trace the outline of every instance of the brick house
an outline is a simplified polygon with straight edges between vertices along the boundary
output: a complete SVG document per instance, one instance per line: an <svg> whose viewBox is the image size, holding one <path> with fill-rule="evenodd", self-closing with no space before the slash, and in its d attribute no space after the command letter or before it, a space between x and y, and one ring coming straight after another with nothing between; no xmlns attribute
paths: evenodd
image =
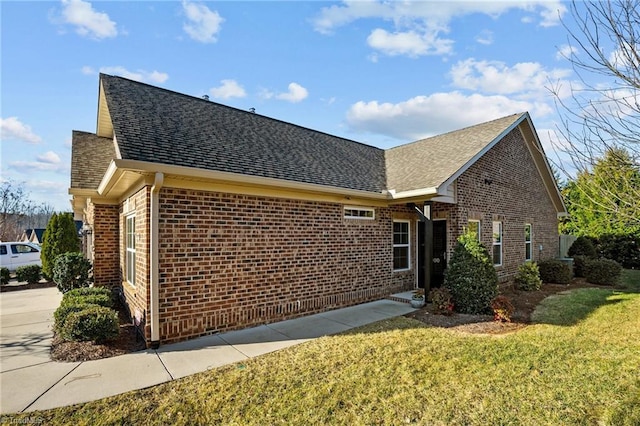
<svg viewBox="0 0 640 426"><path fill-rule="evenodd" d="M93 261L95 284L120 289L148 344L153 346L222 331L266 323L383 298L392 293L441 284L446 263L458 237L466 227L474 230L493 254L500 280L509 280L524 261L558 257L557 217L566 211L528 112L518 114L385 150L241 110L118 77L100 75L97 128L95 133L73 131L71 183L70 193L76 218L84 220L86 254Z"/></svg>

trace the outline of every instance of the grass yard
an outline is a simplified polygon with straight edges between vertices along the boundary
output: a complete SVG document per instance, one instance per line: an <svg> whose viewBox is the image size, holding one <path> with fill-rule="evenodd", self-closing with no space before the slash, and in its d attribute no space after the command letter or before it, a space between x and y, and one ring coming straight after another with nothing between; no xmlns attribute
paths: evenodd
<svg viewBox="0 0 640 426"><path fill-rule="evenodd" d="M640 271L625 271L626 292L596 288L582 289L546 298L535 313L536 324L512 334L497 336L468 335L449 330L429 327L420 322L402 317L369 325L344 334L319 339L239 364L207 372L151 388L76 406L2 418L15 424L29 417L41 417L45 424L95 425L102 424L182 424L268 425L370 424L487 425L636 425L640 424Z"/></svg>

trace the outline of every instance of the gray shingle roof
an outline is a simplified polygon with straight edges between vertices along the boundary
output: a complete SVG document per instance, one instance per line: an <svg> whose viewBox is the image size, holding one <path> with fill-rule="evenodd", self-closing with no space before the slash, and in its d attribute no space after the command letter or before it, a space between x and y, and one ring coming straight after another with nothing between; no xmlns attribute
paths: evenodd
<svg viewBox="0 0 640 426"><path fill-rule="evenodd" d="M71 189L97 189L112 159L116 157L115 145L111 138L100 137L92 133L73 130L72 136L71 183Z"/></svg>
<svg viewBox="0 0 640 426"><path fill-rule="evenodd" d="M256 114L126 79L102 74L101 79L121 158L234 173L374 192L380 192L386 188L384 150Z"/></svg>
<svg viewBox="0 0 640 426"><path fill-rule="evenodd" d="M491 121L393 148L386 151L386 169L388 189L398 192L437 187L445 182L520 118L524 114L516 114Z"/></svg>

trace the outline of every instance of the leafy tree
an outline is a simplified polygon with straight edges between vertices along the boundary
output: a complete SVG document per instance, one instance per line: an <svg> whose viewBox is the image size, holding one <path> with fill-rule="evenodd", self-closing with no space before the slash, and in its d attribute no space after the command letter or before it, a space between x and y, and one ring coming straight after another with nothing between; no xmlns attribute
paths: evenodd
<svg viewBox="0 0 640 426"><path fill-rule="evenodd" d="M55 259L60 255L69 252L80 252L80 244L73 217L70 213L64 213L56 214L54 213L49 222L45 231L43 239L41 255L43 276L51 278L53 275L53 270Z"/></svg>
<svg viewBox="0 0 640 426"><path fill-rule="evenodd" d="M569 199L575 206L595 208L594 218L602 225L605 217L617 217L615 227L631 224L638 226L640 222L640 188L637 184L640 152L640 29L640 2L636 0L617 0L613 1L573 1L570 7L572 20L564 20L563 24L568 33L569 48L565 57L571 64L579 80L568 87L559 86L552 89L562 121L558 128L560 135L558 146L572 160L558 166L568 178L578 175L569 188L571 192ZM621 151L629 153L616 161L624 161L629 172L616 175L613 186L608 179L603 181L593 171L600 158L612 159L611 152ZM581 234L586 232L584 220L590 219L586 211L575 226Z"/></svg>
<svg viewBox="0 0 640 426"><path fill-rule="evenodd" d="M591 172L580 172L576 179L568 182L562 190L570 217L561 224L561 232L582 236L600 237L605 234L615 234L622 235L640 231L640 218L635 215L640 206L640 200L627 198L627 193L640 193L640 170L624 148L612 148L607 150L603 158L597 159Z"/></svg>

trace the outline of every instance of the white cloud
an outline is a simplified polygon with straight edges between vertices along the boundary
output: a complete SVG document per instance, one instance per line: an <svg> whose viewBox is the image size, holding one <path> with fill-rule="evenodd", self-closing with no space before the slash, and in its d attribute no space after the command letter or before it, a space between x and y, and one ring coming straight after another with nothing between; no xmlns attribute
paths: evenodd
<svg viewBox="0 0 640 426"><path fill-rule="evenodd" d="M297 83L293 82L288 85L288 92L281 93L275 96L277 99L284 100L290 102L295 103L299 102L303 100L308 97L308 92L306 88Z"/></svg>
<svg viewBox="0 0 640 426"><path fill-rule="evenodd" d="M569 59L573 55L577 53L579 51L574 47L567 44L566 44L558 47L558 50L556 54L556 60Z"/></svg>
<svg viewBox="0 0 640 426"><path fill-rule="evenodd" d="M447 93L437 93L427 96L418 96L399 103L380 103L376 101L365 102L361 101L352 105L347 114L347 123L352 130L361 132L381 134L404 141L413 140L435 135L520 112L529 111L538 117L550 114L553 110L546 104L542 103L516 100L500 95L487 96L479 94L466 95L456 91Z"/></svg>
<svg viewBox="0 0 640 426"><path fill-rule="evenodd" d="M494 40L494 35L492 31L486 29L482 31L476 36L476 41L481 44L485 45L489 45L493 44Z"/></svg>
<svg viewBox="0 0 640 426"><path fill-rule="evenodd" d="M9 117L5 119L1 118L0 117L1 138L3 141L8 140L17 140L33 144L39 144L43 139L31 130L31 127L23 123L16 117Z"/></svg>
<svg viewBox="0 0 640 426"><path fill-rule="evenodd" d="M144 70L130 71L122 66L108 66L99 68L99 72L112 75L116 75L140 82L155 83L164 83L169 77L167 73L159 72L155 70L150 72ZM81 72L84 74L89 75L98 74L91 66L83 66Z"/></svg>
<svg viewBox="0 0 640 426"><path fill-rule="evenodd" d="M68 173L69 169L69 165L62 162L58 154L52 151L47 152L36 156L36 161L15 161L9 163L9 167L23 173L29 173L34 170L41 171L48 171L60 173Z"/></svg>
<svg viewBox="0 0 640 426"><path fill-rule="evenodd" d="M183 25L184 31L194 40L204 43L213 43L217 41L216 37L221 28L221 24L225 21L216 11L212 11L204 5L183 1L182 4L184 12L189 22Z"/></svg>
<svg viewBox="0 0 640 426"><path fill-rule="evenodd" d="M572 71L565 69L546 70L540 63L534 62L517 63L511 67L502 62L496 61L479 61L471 58L460 62L453 66L450 72L454 86L459 88L496 94L521 94L546 92L546 86L569 76Z"/></svg>
<svg viewBox="0 0 640 426"><path fill-rule="evenodd" d="M234 97L239 97L241 98L246 96L246 93L243 87L234 80L226 79L221 81L221 86L215 88L211 88L210 92L213 97L221 99L228 99Z"/></svg>
<svg viewBox="0 0 640 426"><path fill-rule="evenodd" d="M115 21L114 23L106 13L95 11L90 3L80 0L62 0L62 17L65 23L76 26L76 32L83 36L88 36L92 38L99 39L109 38L117 36L118 32Z"/></svg>
<svg viewBox="0 0 640 426"><path fill-rule="evenodd" d="M458 1L438 2L437 5L432 2L369 1L346 0L340 4L325 7L313 21L314 29L322 34L330 34L337 28L361 19L372 19L386 21L389 28L378 27L371 32L367 40L372 48L390 55L402 55L415 56L432 54L437 55L450 54L453 49L453 40L441 36L449 32L449 24L454 18L474 14L483 14L495 17L514 9L537 13L540 26L546 27L559 24L559 19L567 10L559 0L537 0L517 2ZM491 43L491 38L481 37L478 42Z"/></svg>
<svg viewBox="0 0 640 426"><path fill-rule="evenodd" d="M413 31L389 33L388 31L378 28L373 31L367 39L368 45L390 56L403 55L414 57L425 55L441 55L451 53L453 49L453 40L448 39L438 38L438 31L425 31L420 33Z"/></svg>

